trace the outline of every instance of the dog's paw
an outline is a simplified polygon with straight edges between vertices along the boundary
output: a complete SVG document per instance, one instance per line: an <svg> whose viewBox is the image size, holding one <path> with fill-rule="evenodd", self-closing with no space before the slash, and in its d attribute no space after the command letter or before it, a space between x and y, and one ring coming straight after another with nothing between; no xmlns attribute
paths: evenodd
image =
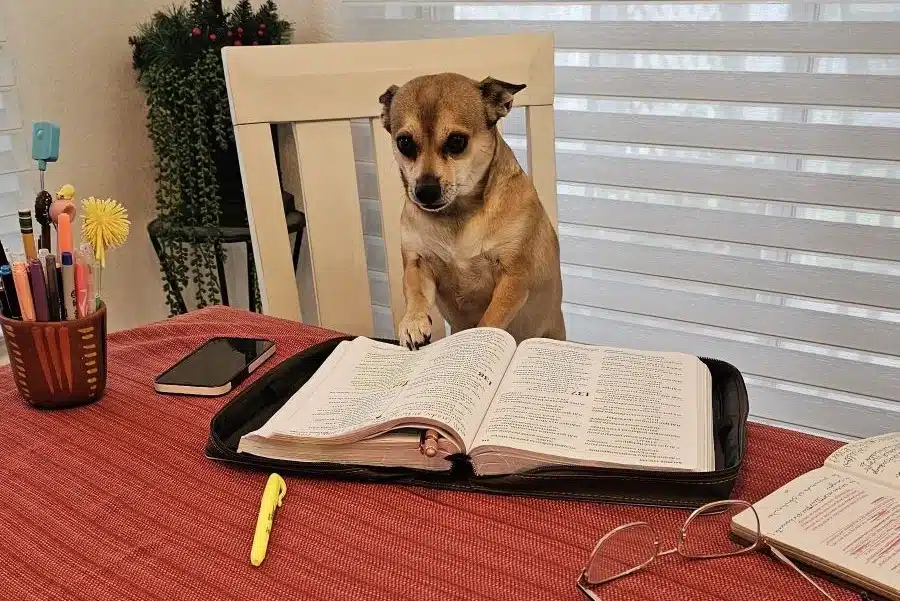
<svg viewBox="0 0 900 601"><path fill-rule="evenodd" d="M404 345L411 350L416 350L430 343L431 339L431 333L432 319L427 313L407 313L403 318L399 324L398 333L400 344Z"/></svg>

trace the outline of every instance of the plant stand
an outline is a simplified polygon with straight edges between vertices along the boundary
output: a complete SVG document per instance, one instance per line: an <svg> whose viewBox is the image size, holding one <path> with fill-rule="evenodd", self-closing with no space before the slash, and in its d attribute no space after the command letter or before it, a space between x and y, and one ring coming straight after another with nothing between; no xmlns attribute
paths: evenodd
<svg viewBox="0 0 900 601"><path fill-rule="evenodd" d="M248 268L247 276L250 311L255 311L256 282L250 229L246 226L223 226L217 229L202 227L189 228L181 233L182 243L204 244L216 238L223 244L242 243L246 245ZM152 244L168 283L176 292L180 313L187 313L187 308L171 265L167 262L160 243L160 234L166 232L166 223L158 218L148 224L147 230ZM293 210L285 214L288 234L296 234L292 252L293 267L295 274L298 266L299 254L306 223L304 212ZM222 304L230 306L224 267L221 257L216 258Z"/></svg>

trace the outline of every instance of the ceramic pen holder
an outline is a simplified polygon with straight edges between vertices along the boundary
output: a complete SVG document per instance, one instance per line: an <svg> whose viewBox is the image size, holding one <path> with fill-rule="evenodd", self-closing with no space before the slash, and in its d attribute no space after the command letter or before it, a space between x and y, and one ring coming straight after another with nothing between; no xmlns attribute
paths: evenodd
<svg viewBox="0 0 900 601"><path fill-rule="evenodd" d="M68 321L41 322L13 320L0 316L0 323L7 346L14 381L21 396L33 406L44 408L65 408L96 402L105 392L107 373L107 332L106 307L102 302L98 309L86 317Z"/></svg>

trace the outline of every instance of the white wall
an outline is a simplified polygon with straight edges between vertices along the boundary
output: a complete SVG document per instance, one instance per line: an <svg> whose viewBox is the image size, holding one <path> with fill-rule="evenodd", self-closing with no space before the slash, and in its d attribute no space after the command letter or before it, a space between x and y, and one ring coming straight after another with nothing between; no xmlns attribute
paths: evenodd
<svg viewBox="0 0 900 601"><path fill-rule="evenodd" d="M128 244L111 254L104 280L104 295L110 309L110 329L117 330L165 318L167 313L157 260L146 233L146 225L153 217L155 210L151 146L146 134L144 100L131 67L131 49L126 39L155 11L172 5L171 0L82 0L78 2L54 0L12 0L6 7L9 47L16 61L23 118L27 128L36 120L53 120L61 125L60 161L48 169L47 188L53 190L64 183L73 183L79 197L92 195L116 198L128 208L133 228ZM333 0L281 0L278 4L285 17L295 23L295 42L334 40L339 3ZM232 262L229 291L234 290L238 301L246 302L246 261L239 259Z"/></svg>

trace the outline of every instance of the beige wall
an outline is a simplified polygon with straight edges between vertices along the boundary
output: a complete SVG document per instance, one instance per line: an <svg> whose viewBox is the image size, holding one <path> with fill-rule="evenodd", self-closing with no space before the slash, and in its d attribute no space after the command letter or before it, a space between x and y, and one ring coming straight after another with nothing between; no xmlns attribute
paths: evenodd
<svg viewBox="0 0 900 601"><path fill-rule="evenodd" d="M64 183L73 183L79 198L90 195L116 198L129 209L133 230L127 245L111 254L104 280L104 295L110 309L110 329L121 329L164 318L167 314L158 265L145 230L155 211L151 147L145 131L144 97L136 85L127 38L136 31L136 26L157 10L172 5L171 0L8 0L5 5L10 48L16 62L23 119L28 130L32 121L48 119L61 125L60 161L48 169L47 187L52 190ZM278 3L284 15L296 25L295 41L318 41L334 38L338 3L333 0L282 0Z"/></svg>

